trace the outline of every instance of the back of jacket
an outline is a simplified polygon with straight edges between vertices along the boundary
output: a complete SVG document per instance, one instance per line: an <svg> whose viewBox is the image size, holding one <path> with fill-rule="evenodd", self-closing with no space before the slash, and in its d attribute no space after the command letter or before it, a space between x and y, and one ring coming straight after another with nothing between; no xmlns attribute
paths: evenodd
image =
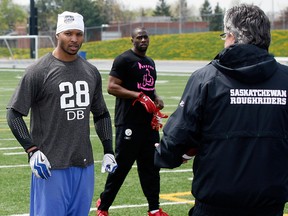
<svg viewBox="0 0 288 216"><path fill-rule="evenodd" d="M161 160L165 161L172 168L181 165L181 155L191 147L198 147L198 152L194 160L193 167L194 176L192 186L192 192L196 199L207 204L226 207L258 207L285 203L288 199L288 108L287 104L288 82L288 68L276 62L274 58L264 50L252 45L235 45L223 50L210 64L192 74L187 84L177 109L170 117L163 130L164 134L161 141Z"/></svg>

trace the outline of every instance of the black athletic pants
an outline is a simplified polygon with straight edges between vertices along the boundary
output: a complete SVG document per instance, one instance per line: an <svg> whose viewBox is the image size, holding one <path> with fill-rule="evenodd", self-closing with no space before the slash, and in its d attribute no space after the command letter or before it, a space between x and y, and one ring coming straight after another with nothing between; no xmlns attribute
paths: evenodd
<svg viewBox="0 0 288 216"><path fill-rule="evenodd" d="M104 191L100 194L101 204L98 209L104 210L108 211L125 179L135 161L137 162L137 169L142 189L145 196L148 202L149 207L149 211L159 209L160 180L159 169L154 166L154 153L155 149L154 144L159 141L159 133L156 131L151 129L150 125L125 125L116 127L116 145L115 154L118 167L114 173L108 175L106 182Z"/></svg>

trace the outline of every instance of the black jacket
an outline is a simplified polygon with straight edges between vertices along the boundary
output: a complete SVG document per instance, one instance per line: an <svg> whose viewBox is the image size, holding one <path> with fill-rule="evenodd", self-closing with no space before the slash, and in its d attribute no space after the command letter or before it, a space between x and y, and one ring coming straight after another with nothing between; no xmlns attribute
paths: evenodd
<svg viewBox="0 0 288 216"><path fill-rule="evenodd" d="M182 155L190 148L198 148L198 154L194 157L193 170L194 177L192 185L192 192L195 198L201 202L216 206L231 207L259 207L285 203L288 198L288 110L287 103L288 81L288 67L277 63L273 56L269 55L267 51L252 45L233 45L223 51L209 64L193 73L187 84L178 107L168 120L163 130L163 136L160 143L160 147L156 149L155 156L156 165L161 167L172 168L180 166L182 162Z"/></svg>

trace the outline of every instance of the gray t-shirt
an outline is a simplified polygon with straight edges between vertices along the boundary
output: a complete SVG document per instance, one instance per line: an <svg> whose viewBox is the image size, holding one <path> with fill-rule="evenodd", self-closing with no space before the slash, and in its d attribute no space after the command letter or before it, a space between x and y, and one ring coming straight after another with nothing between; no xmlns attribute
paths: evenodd
<svg viewBox="0 0 288 216"><path fill-rule="evenodd" d="M94 162L90 137L90 111L97 116L99 116L108 111L102 93L102 83L101 76L96 67L79 57L75 61L69 62L64 62L57 59L50 53L49 53L27 68L25 73L18 86L7 108L12 108L27 117L31 108L30 131L33 142L47 157L50 162L53 169L60 169L75 166L85 167L90 165Z"/></svg>

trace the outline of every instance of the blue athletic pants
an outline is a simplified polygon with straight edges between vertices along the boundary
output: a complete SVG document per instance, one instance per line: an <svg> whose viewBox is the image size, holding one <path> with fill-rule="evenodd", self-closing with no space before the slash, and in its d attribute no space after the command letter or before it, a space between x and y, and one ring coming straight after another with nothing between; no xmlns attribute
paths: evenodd
<svg viewBox="0 0 288 216"><path fill-rule="evenodd" d="M30 209L30 216L50 216L54 215L61 216L87 216L89 213L93 196L94 190L94 164L85 168L76 167L72 167L65 169L51 170L51 177L46 180L38 178L33 174L31 180Z"/></svg>

